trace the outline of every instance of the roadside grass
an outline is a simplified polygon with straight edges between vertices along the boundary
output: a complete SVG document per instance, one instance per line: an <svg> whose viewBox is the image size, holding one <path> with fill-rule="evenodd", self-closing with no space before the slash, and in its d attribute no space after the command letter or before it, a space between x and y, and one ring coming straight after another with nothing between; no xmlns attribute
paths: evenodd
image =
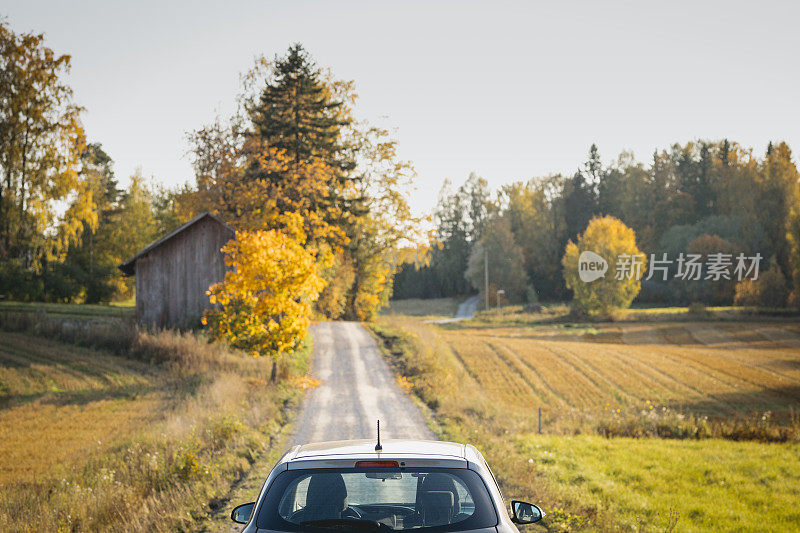
<svg viewBox="0 0 800 533"><path fill-rule="evenodd" d="M280 383L268 383L272 362L233 352L192 333L138 331L130 320L65 320L57 315L0 312L0 409L0 531L52 530L57 531L190 531L226 503L231 486L244 477L258 460L272 452L302 393L297 381L307 372L311 338L297 355L280 365Z"/></svg>
<svg viewBox="0 0 800 533"><path fill-rule="evenodd" d="M411 383L411 391L432 410L434 430L444 439L475 443L487 456L508 496L542 503L548 513L544 524L549 530L654 531L732 531L748 529L755 518L778 531L800 527L800 515L790 503L800 496L800 479L794 466L800 446L800 427L796 413L800 411L800 332L796 323L660 323L567 324L493 327L433 326L408 317L384 316L371 328L382 339L387 360ZM539 406L543 407L543 435L537 435ZM781 492L775 499L765 497L771 490ZM743 505L760 512L739 513ZM722 481L730 486L709 484L709 480Z"/></svg>
<svg viewBox="0 0 800 533"><path fill-rule="evenodd" d="M450 298L418 299L389 300L389 305L381 310L380 314L394 314L419 317L432 318L444 318L454 316L460 303L464 301L465 297L454 297Z"/></svg>

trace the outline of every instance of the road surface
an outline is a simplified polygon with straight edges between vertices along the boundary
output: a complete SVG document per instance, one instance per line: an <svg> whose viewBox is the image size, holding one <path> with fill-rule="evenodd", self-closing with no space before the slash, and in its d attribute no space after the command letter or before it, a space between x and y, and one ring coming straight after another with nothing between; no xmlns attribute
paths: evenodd
<svg viewBox="0 0 800 533"><path fill-rule="evenodd" d="M376 420L381 419L381 438L435 439L419 410L410 398L396 383L396 378L379 352L375 340L358 322L323 322L312 326L314 345L312 376L321 381L321 385L309 391L304 399L301 412L296 422L291 444L337 440L375 438Z"/></svg>
<svg viewBox="0 0 800 533"><path fill-rule="evenodd" d="M480 301L480 295L476 295L467 299L459 305L456 314L455 319L467 319L472 318L475 314L477 310L478 305Z"/></svg>
<svg viewBox="0 0 800 533"><path fill-rule="evenodd" d="M481 296L479 294L468 298L460 304L454 317L442 319L431 320L427 322L438 324L443 324L457 322L463 320L472 318L477 311Z"/></svg>

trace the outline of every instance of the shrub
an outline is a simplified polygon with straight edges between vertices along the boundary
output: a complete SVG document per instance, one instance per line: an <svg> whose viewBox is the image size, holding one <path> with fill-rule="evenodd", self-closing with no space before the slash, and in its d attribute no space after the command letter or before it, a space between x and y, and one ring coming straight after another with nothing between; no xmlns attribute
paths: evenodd
<svg viewBox="0 0 800 533"><path fill-rule="evenodd" d="M681 286L686 297L703 302L708 305L730 305L734 300L736 280L732 274L731 279L727 280L723 278L716 280L688 280L674 279L676 283ZM703 263L707 263L711 254L724 253L734 258L742 251L738 246L715 235L704 234L696 238L688 244L687 251L692 254L701 254Z"/></svg>
<svg viewBox="0 0 800 533"><path fill-rule="evenodd" d="M564 277L568 288L573 291L572 309L580 315L598 315L604 317L611 317L616 310L627 308L639 292L641 285L640 279L646 268L646 257L637 249L635 234L633 230L614 217L608 217L596 218L591 221L583 234L578 237L577 243L569 242L562 260ZM579 255L585 251L589 251L599 255L608 263L608 270L603 277L589 282L581 281L579 271ZM634 270L631 276L616 276L617 258L624 254L641 262L641 268L638 273Z"/></svg>
<svg viewBox="0 0 800 533"><path fill-rule="evenodd" d="M742 306L781 307L786 306L789 295L788 285L786 280L777 264L773 262L769 270L760 275L757 280L748 279L744 279L737 284L734 304Z"/></svg>
<svg viewBox="0 0 800 533"><path fill-rule="evenodd" d="M701 316L707 314L707 309L704 303L700 302L693 302L689 305L688 310L689 314L694 315Z"/></svg>

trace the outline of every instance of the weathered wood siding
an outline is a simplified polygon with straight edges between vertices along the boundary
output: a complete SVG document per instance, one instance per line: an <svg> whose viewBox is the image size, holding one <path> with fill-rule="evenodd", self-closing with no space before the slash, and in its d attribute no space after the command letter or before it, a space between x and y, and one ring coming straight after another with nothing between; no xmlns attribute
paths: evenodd
<svg viewBox="0 0 800 533"><path fill-rule="evenodd" d="M230 230L212 218L204 218L137 259L135 266L136 310L138 321L160 327L172 327L185 328L197 326L204 310L210 305L206 292L211 285L224 279L225 267L221 247L234 236Z"/></svg>

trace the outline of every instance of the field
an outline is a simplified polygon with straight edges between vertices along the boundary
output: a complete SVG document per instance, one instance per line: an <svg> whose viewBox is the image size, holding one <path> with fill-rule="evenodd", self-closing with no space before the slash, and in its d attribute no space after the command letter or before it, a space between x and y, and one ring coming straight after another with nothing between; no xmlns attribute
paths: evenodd
<svg viewBox="0 0 800 533"><path fill-rule="evenodd" d="M218 509L225 507L232 487L266 456L281 448L288 419L301 391L295 384L306 370L308 346L292 364L281 365L282 384L268 384L272 362L236 354L192 334L139 332L128 320L108 319L79 322L56 315L4 313L0 316L0 458L0 531L27 531L35 528L57 531L92 531L101 530L156 531L194 530Z"/></svg>
<svg viewBox="0 0 800 533"><path fill-rule="evenodd" d="M431 409L433 425L444 438L477 443L496 469L508 496L530 497L550 511L544 525L550 530L697 531L733 531L751 529L755 515L764 530L787 531L800 527L800 514L794 504L800 497L800 423L800 323L761 317L754 320L674 319L649 321L639 317L612 323L581 324L518 312L506 322L499 313L484 313L472 321L436 326L402 316L385 316L372 328L384 341L388 360L413 383L413 392ZM542 411L542 434L538 433L539 407Z"/></svg>
<svg viewBox="0 0 800 533"><path fill-rule="evenodd" d="M586 413L598 415L602 412L677 412L720 421L767 415L774 422L791 423L793 413L800 413L800 324L778 322L702 322L650 323L639 322L628 324L542 326L529 328L509 327L474 328L456 326L441 330L440 334L464 368L491 395L514 407L543 407L548 416L559 418Z"/></svg>

